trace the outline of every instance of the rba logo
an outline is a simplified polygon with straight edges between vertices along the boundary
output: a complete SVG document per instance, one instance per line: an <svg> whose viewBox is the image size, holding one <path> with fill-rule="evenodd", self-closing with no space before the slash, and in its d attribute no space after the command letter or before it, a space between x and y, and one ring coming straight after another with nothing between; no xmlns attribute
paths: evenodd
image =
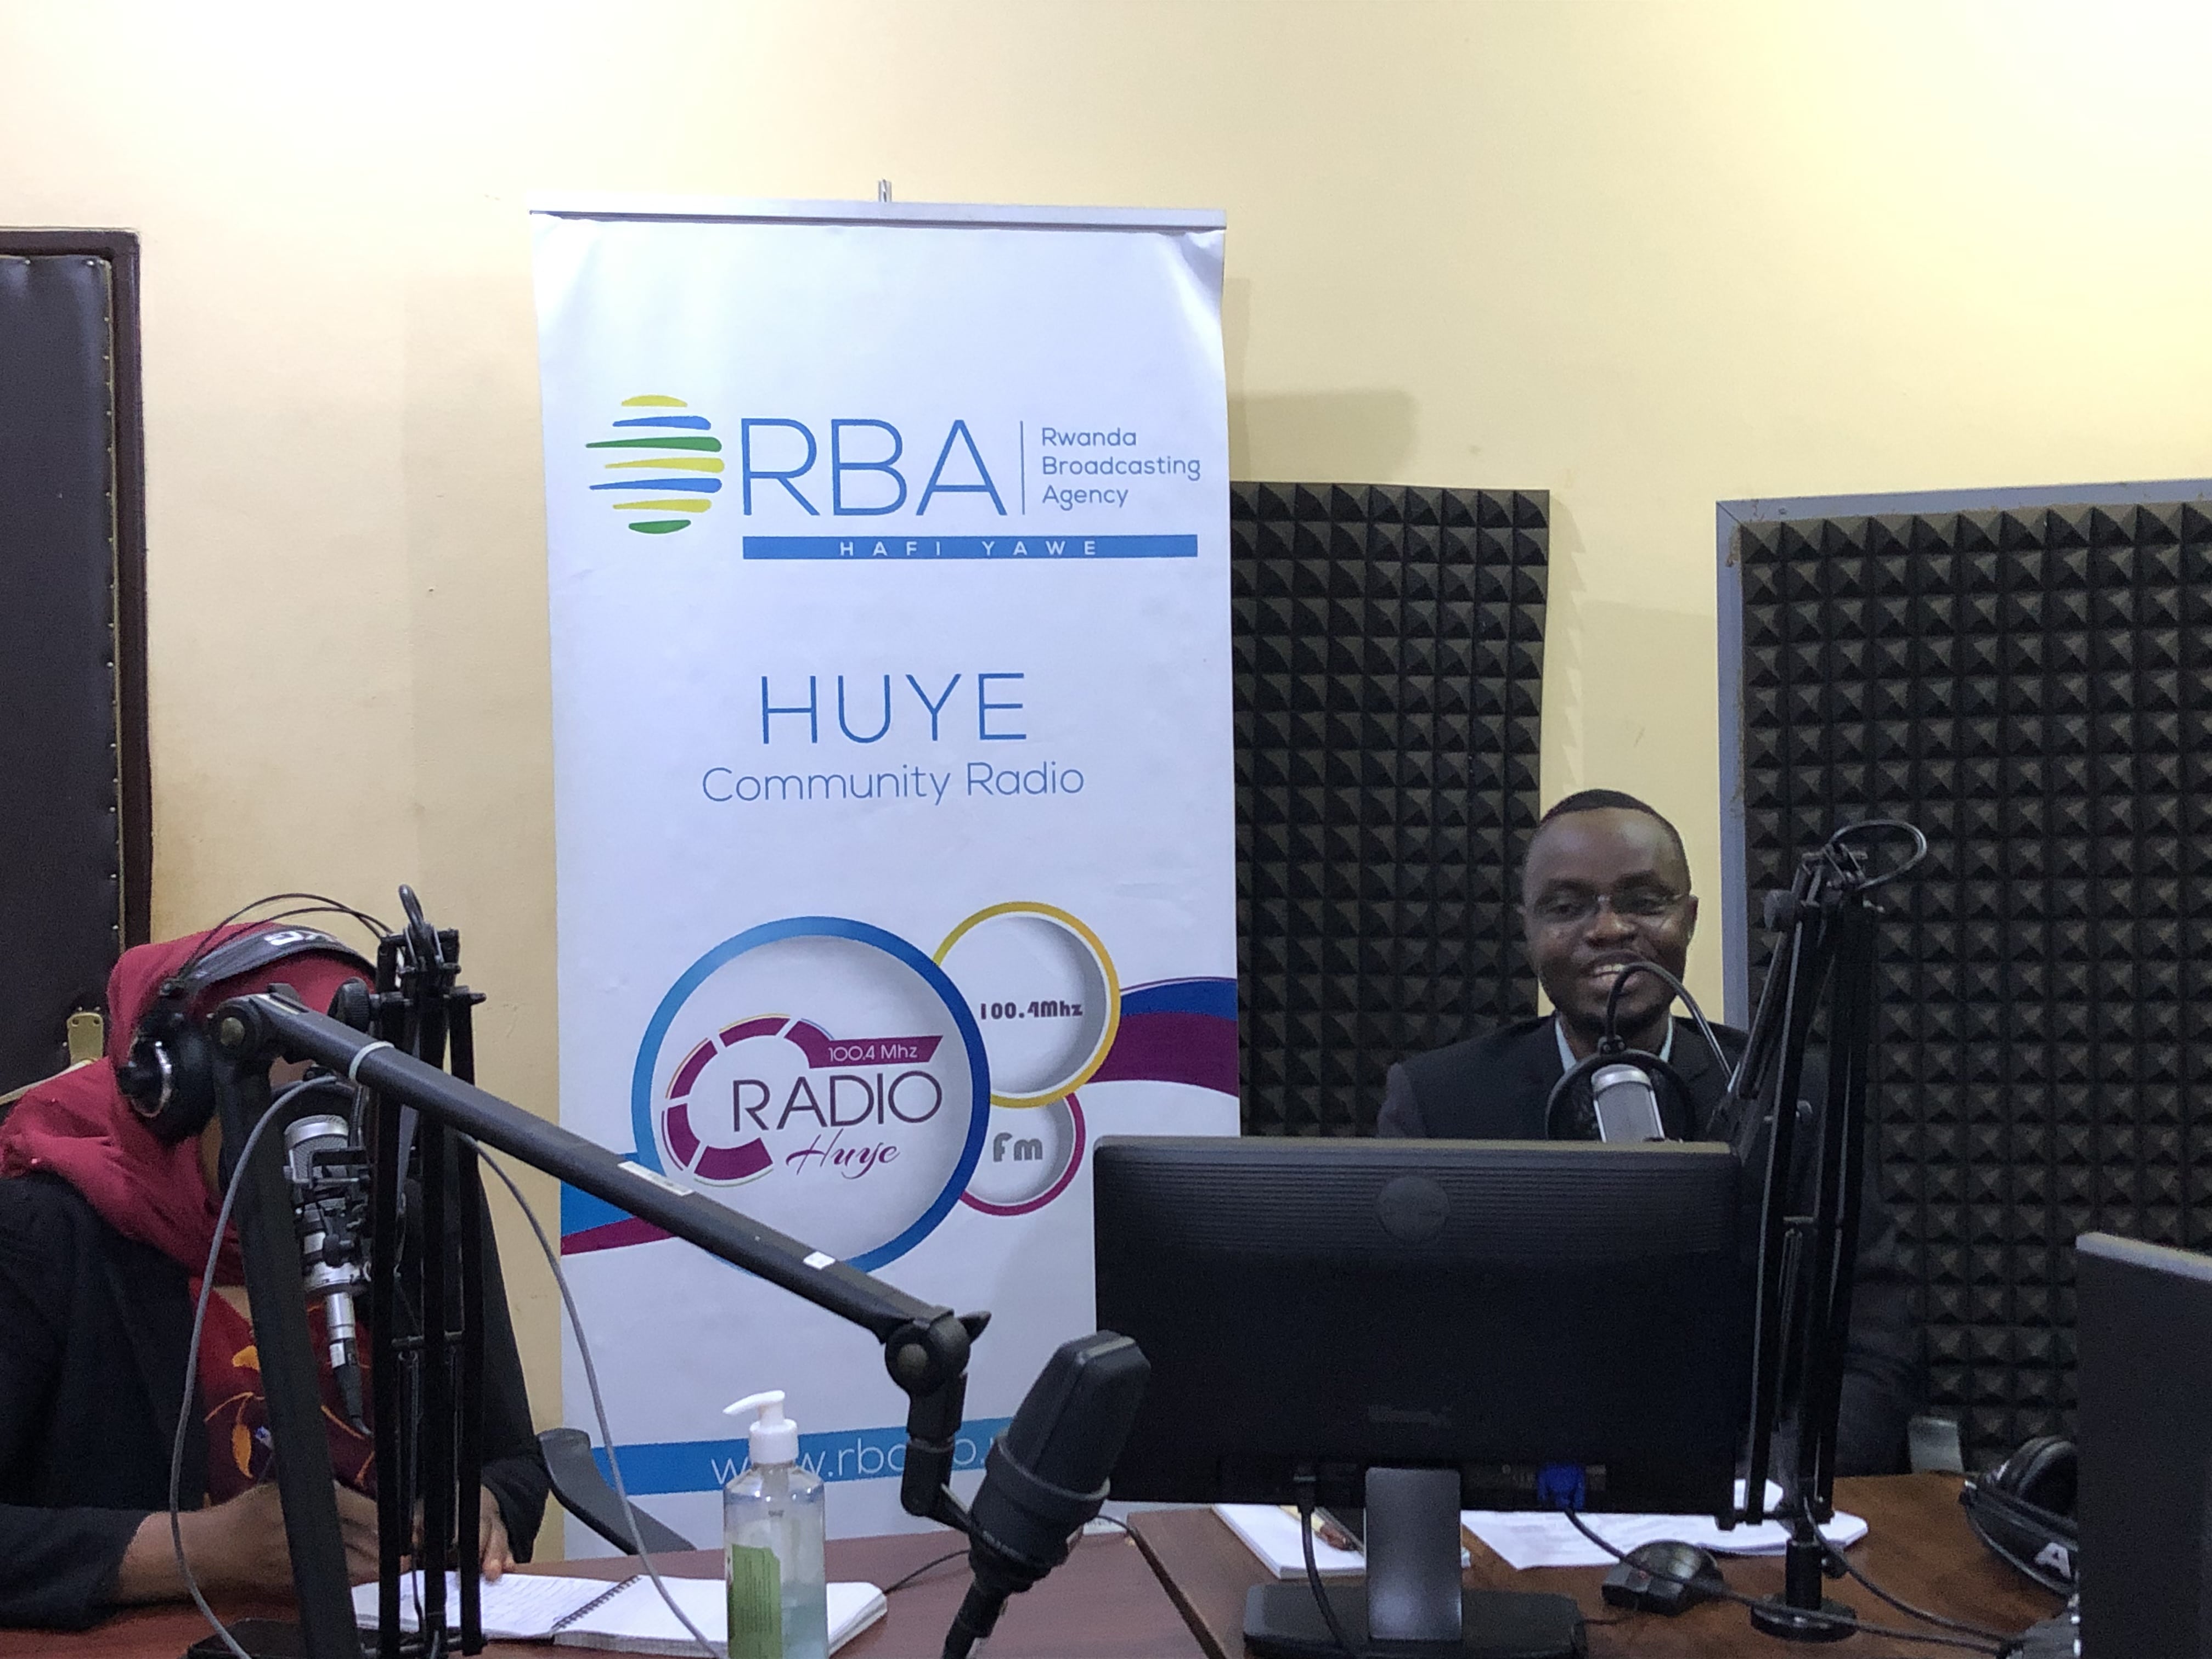
<svg viewBox="0 0 2212 1659"><path fill-rule="evenodd" d="M811 1020L769 1015L738 1021L697 1043L672 1077L660 1115L661 1138L672 1162L704 1185L735 1187L759 1180L781 1168L793 1178L860 1180L881 1172L898 1159L909 1133L932 1124L945 1108L946 1086L930 1066L944 1039L939 1035L836 1039Z"/></svg>
<svg viewBox="0 0 2212 1659"><path fill-rule="evenodd" d="M918 520L942 497L981 497L1000 518L1009 508L982 445L965 419L952 418L909 460L906 434L892 422L873 417L831 419L823 432L806 422L783 416L747 416L737 422L735 477L712 422L672 395L645 394L624 399L611 434L585 445L600 464L590 489L605 495L632 531L649 534L674 534L708 512L728 483L737 483L741 514L795 508L807 516L882 517L911 507ZM925 452L935 454L924 477L916 464Z"/></svg>
<svg viewBox="0 0 2212 1659"><path fill-rule="evenodd" d="M632 1109L639 1159L740 1208L746 1216L866 1269L896 1258L928 1234L957 1203L982 1154L991 1115L988 1061L977 1022L943 969L911 944L872 925L828 916L764 923L710 950L675 981L648 1023L633 1073Z"/></svg>

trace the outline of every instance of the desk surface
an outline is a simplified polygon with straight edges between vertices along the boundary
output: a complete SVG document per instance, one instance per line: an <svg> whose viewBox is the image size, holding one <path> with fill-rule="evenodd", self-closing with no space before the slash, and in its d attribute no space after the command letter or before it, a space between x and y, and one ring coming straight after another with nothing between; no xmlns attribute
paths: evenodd
<svg viewBox="0 0 2212 1659"><path fill-rule="evenodd" d="M1010 1600L987 1649L992 1659L1196 1659L1205 1651L1133 1541L1120 1534L1089 1538L1043 1583ZM132 1609L82 1634L0 1630L0 1659L175 1659L208 1632L198 1612L188 1607ZM886 1617L839 1650L842 1659L938 1659L947 1628L970 1582L963 1554L890 1595ZM884 1587L958 1545L953 1534L940 1532L830 1541L826 1563L832 1579L866 1580ZM722 1568L718 1553L703 1551L655 1557L664 1573L684 1577L719 1577ZM578 1659L592 1650L502 1642L486 1645L487 1659ZM626 1577L633 1565L619 1559L548 1564L520 1570L604 1577ZM223 1606L225 1616L284 1617L283 1607Z"/></svg>
<svg viewBox="0 0 2212 1659"><path fill-rule="evenodd" d="M1861 1571L1893 1594L1933 1612L2014 1632L2055 1613L2057 1599L2036 1590L1991 1556L1972 1534L1957 1504L1958 1477L1932 1474L1839 1480L1838 1505L1868 1520L1869 1534L1847 1553ZM1545 1591L1571 1595L1585 1612L1592 1658L1681 1659L1755 1654L1775 1659L1787 1653L1894 1654L1900 1650L1894 1641L1863 1634L1812 1648L1779 1643L1751 1629L1744 1608L1711 1602L1673 1619L1607 1607L1599 1596L1603 1568L1512 1570L1479 1540L1469 1538L1469 1587ZM1148 1511L1132 1517L1132 1526L1212 1659L1243 1659L1243 1617L1246 1590L1265 1579L1255 1557L1209 1510ZM1723 1563L1730 1587L1750 1595L1779 1593L1783 1577L1779 1559L1742 1559ZM1829 1596L1850 1605L1861 1618L1905 1630L1914 1625L1850 1580L1830 1584Z"/></svg>

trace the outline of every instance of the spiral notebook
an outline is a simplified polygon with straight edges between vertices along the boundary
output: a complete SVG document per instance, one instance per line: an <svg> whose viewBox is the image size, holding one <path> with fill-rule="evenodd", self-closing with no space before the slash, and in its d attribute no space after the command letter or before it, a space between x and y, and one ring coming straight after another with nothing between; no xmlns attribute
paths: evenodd
<svg viewBox="0 0 2212 1659"><path fill-rule="evenodd" d="M645 1574L617 1582L511 1572L479 1588L483 1632L488 1640L528 1640L627 1653L696 1655L696 1645ZM831 1652L883 1617L888 1606L883 1591L871 1583L842 1582L828 1584L829 1649ZM721 1580L663 1577L663 1583L717 1652L726 1647L726 1595ZM378 1586L373 1583L355 1587L353 1595L357 1624L365 1630L377 1627ZM421 1586L418 1573L402 1584L401 1627L412 1632ZM459 1593L457 1576L447 1576L447 1623L457 1620Z"/></svg>

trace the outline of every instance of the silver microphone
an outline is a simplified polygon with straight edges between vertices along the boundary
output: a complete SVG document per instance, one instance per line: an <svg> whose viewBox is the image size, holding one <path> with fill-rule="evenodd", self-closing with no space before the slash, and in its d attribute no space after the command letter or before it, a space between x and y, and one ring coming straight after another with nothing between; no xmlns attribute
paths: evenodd
<svg viewBox="0 0 2212 1659"><path fill-rule="evenodd" d="M1651 1079L1641 1067L1626 1062L1598 1067L1591 1078L1592 1097L1601 1142L1630 1143L1668 1139Z"/></svg>
<svg viewBox="0 0 2212 1659"><path fill-rule="evenodd" d="M327 1348L332 1373L349 1419L358 1428L364 1427L355 1296L368 1284L357 1225L366 1164L345 1117L325 1114L302 1117L287 1127L284 1137L287 1176L292 1190L306 1297L324 1303Z"/></svg>

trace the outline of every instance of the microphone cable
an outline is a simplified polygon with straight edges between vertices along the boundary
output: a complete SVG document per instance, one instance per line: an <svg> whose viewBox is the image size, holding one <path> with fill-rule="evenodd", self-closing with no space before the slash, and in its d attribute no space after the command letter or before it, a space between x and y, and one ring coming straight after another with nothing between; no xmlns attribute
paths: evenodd
<svg viewBox="0 0 2212 1659"><path fill-rule="evenodd" d="M237 1157L222 1201L205 1263L191 1328L183 1389L172 1446L167 1491L167 1515L174 1559L190 1596L213 1632L236 1659L251 1659L212 1609L201 1589L183 1546L180 1520L181 1473L188 1423L197 1406L197 1384L200 1345L208 1304L215 1289L217 1264L222 1247L252 1152L264 1131L290 1100L305 1090L322 1086L328 1079L307 1079L291 1085L277 1096L255 1122Z"/></svg>
<svg viewBox="0 0 2212 1659"><path fill-rule="evenodd" d="M1916 867L1929 855L1930 845L1925 834L1908 821L1893 818L1873 818L1857 821L1838 829L1823 846L1823 852L1844 850L1856 838L1872 838L1869 832L1894 831L1911 837L1915 850L1894 868L1875 877L1862 878L1858 887L1861 891L1871 890L1895 881Z"/></svg>
<svg viewBox="0 0 2212 1659"><path fill-rule="evenodd" d="M596 1420L607 1457L611 1480L629 1524L633 1553L644 1568L666 1607L688 1633L703 1659L724 1659L724 1651L708 1640L675 1600L639 1537L635 1513L622 1476L618 1456L584 1327L556 1250L528 1200L496 1158L471 1137L459 1136L475 1149L477 1157L491 1170L520 1207L552 1273L579 1350Z"/></svg>
<svg viewBox="0 0 2212 1659"><path fill-rule="evenodd" d="M1622 964L1607 998L1601 1043L1620 1043L1617 1033L1618 1005L1624 988L1632 976L1641 972L1659 979L1686 1005L1697 1029L1723 1075L1733 1067L1697 1000L1680 980L1659 964L1642 957Z"/></svg>
<svg viewBox="0 0 2212 1659"><path fill-rule="evenodd" d="M1317 1477L1310 1468L1296 1471L1292 1480L1296 1492L1303 1558L1308 1586L1334 1643L1346 1659L1366 1659L1366 1656L1353 1647L1346 1636L1333 1603L1328 1596L1318 1568L1315 1547L1314 1519L1316 1500Z"/></svg>
<svg viewBox="0 0 2212 1659"><path fill-rule="evenodd" d="M1936 1626L1966 1634L2001 1640L2013 1639L1984 1626L1951 1618L1914 1605L1885 1589L1867 1576L1845 1553L1823 1534L1820 1537L1825 1553L1840 1571L1887 1605L1909 1617Z"/></svg>
<svg viewBox="0 0 2212 1659"><path fill-rule="evenodd" d="M1649 1085L1652 1108L1665 1132L1668 1114L1661 1101L1660 1085L1663 1082L1667 1096L1680 1106L1682 1139L1695 1139L1700 1132L1695 1100L1680 1073L1657 1054L1630 1049L1618 1034L1619 1002L1630 980L1640 972L1661 980L1685 1005L1722 1075L1729 1075L1732 1065L1698 1002L1680 979L1656 963L1638 957L1620 963L1604 1004L1600 1041L1590 1054L1566 1067L1553 1084L1545 1101L1544 1117L1548 1138L1557 1139L1606 1139L1596 1120L1594 1093L1590 1102L1587 1135L1577 1128L1575 1105L1577 1092L1589 1091L1597 1074L1611 1065L1632 1066L1643 1073Z"/></svg>

